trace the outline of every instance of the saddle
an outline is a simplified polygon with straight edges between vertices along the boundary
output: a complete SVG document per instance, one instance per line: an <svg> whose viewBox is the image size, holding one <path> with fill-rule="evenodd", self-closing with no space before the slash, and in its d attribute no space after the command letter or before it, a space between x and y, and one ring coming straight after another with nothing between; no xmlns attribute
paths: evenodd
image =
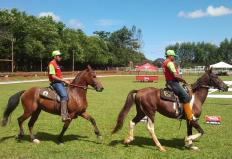
<svg viewBox="0 0 232 159"><path fill-rule="evenodd" d="M161 99L172 102L176 102L179 101L178 97L175 95L171 88L167 87L166 88L160 89L160 95Z"/></svg>
<svg viewBox="0 0 232 159"><path fill-rule="evenodd" d="M175 94L170 85L166 84L166 87L162 89L160 89L160 95L161 99L172 102L180 102L178 96L176 95ZM183 85L183 87L190 97L192 96L192 92L190 88L185 85Z"/></svg>
<svg viewBox="0 0 232 159"><path fill-rule="evenodd" d="M48 86L50 87L41 88L39 94L41 98L43 98L56 101L59 102L60 102L60 97L56 92L52 86Z"/></svg>
<svg viewBox="0 0 232 159"><path fill-rule="evenodd" d="M170 85L166 84L166 88L160 89L160 96L162 100L173 102L173 107L176 111L176 115L179 116L176 118L181 119L184 114L183 105L180 101L178 96L176 95L175 94ZM190 88L188 86L184 85L183 86L183 87L190 97L192 96L192 92Z"/></svg>

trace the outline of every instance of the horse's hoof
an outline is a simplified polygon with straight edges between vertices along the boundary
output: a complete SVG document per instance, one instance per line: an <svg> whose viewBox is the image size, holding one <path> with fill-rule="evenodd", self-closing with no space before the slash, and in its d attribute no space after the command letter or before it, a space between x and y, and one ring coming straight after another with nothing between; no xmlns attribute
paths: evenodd
<svg viewBox="0 0 232 159"><path fill-rule="evenodd" d="M164 152L166 152L166 149L164 147L160 147L159 150L159 151Z"/></svg>
<svg viewBox="0 0 232 159"><path fill-rule="evenodd" d="M185 146L187 149L196 151L197 150L201 150L196 146L190 145L186 146L185 144Z"/></svg>
<svg viewBox="0 0 232 159"><path fill-rule="evenodd" d="M64 146L64 143L63 142L59 142L58 145L63 146Z"/></svg>
<svg viewBox="0 0 232 159"><path fill-rule="evenodd" d="M33 143L38 144L40 143L40 140L36 139L33 139Z"/></svg>
<svg viewBox="0 0 232 159"><path fill-rule="evenodd" d="M17 140L21 140L22 139L24 135L20 134L19 134L14 138Z"/></svg>
<svg viewBox="0 0 232 159"><path fill-rule="evenodd" d="M188 149L196 151L201 150L196 146L192 146Z"/></svg>
<svg viewBox="0 0 232 159"><path fill-rule="evenodd" d="M129 144L135 139L132 138L128 138L124 140L124 144L128 145Z"/></svg>
<svg viewBox="0 0 232 159"><path fill-rule="evenodd" d="M102 143L103 139L102 136L97 136L97 143L100 143L98 144Z"/></svg>
<svg viewBox="0 0 232 159"><path fill-rule="evenodd" d="M97 136L98 141L99 140L103 140L102 136Z"/></svg>

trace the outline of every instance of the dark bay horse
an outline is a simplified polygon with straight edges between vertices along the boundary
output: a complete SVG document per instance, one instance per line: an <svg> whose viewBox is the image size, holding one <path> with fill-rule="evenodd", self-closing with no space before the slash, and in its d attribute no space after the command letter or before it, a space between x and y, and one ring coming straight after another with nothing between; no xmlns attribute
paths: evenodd
<svg viewBox="0 0 232 159"><path fill-rule="evenodd" d="M24 113L18 118L18 122L20 129L18 139L22 138L24 134L23 127L23 122L30 117L31 117L28 125L30 133L30 138L35 144L40 142L33 134L32 130L35 123L41 111L42 110L56 115L60 115L60 105L57 101L41 98L39 94L41 88L34 87L25 91L21 91L17 93L10 97L3 116L2 124L4 127L7 123L9 116L17 106L19 103L20 97L21 99L22 105L24 109ZM71 119L74 119L80 116L89 121L90 121L94 128L94 131L97 137L101 137L100 131L97 127L95 120L91 115L86 112L87 106L88 106L86 97L88 85L92 86L95 90L99 92L103 91L103 87L96 77L95 73L89 65L85 70L77 74L75 78L71 83L67 90L69 98L68 105L68 111ZM67 122L65 122L62 130L58 138L58 143L62 143L63 136L68 127L72 120Z"/></svg>
<svg viewBox="0 0 232 159"><path fill-rule="evenodd" d="M160 98L160 89L152 88L145 88L138 90L132 90L128 95L124 106L118 116L116 125L111 133L115 133L122 128L124 120L134 102L136 104L136 108L137 112L136 116L130 121L129 128L129 134L127 138L125 138L124 143L127 144L134 140L134 136L133 132L136 124L142 119L146 116L148 117L147 128L153 140L160 151L165 151L165 148L161 145L156 136L154 129L154 117L157 110L161 114L170 118L176 118L180 115L176 113L176 109L173 102L165 101ZM192 90L193 92L191 102L190 104L192 108L193 114L198 118L201 116L202 106L206 98L210 87L214 87L220 90L227 91L228 87L219 77L212 72L212 69L208 69L192 86ZM203 130L197 121L191 122L186 120L185 116L182 117L187 121L187 136L185 139L185 146L194 150L198 149L197 147L192 145L192 141L196 140L198 138L203 135L204 131ZM198 133L192 136L192 127L197 128Z"/></svg>

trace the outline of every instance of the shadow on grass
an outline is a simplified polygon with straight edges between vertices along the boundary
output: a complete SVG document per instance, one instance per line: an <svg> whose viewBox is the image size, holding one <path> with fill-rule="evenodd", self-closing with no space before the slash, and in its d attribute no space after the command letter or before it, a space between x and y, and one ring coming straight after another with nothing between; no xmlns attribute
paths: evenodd
<svg viewBox="0 0 232 159"><path fill-rule="evenodd" d="M44 132L39 132L34 136L37 136L35 137L41 141L52 141L57 144L58 144L58 135L54 134L52 134ZM76 135L70 134L72 135L64 135L63 140L64 144L66 142L78 140L83 141L89 142L97 144L98 144L100 143L96 141L92 141L87 139L89 137L85 136ZM21 141L25 141L30 142L31 140L30 141L30 137L29 135L25 135L21 138L23 139L18 140L16 137L17 136L10 136L4 137L0 139L0 143L5 141L6 140L14 138L19 142Z"/></svg>
<svg viewBox="0 0 232 159"><path fill-rule="evenodd" d="M57 140L59 135L57 134L52 134L44 132L37 132L36 137L37 138L42 141L52 141L56 143L58 143L58 141ZM83 136L70 134L71 135L64 135L63 140L65 142L77 140L81 140L85 138L89 138L87 136Z"/></svg>
<svg viewBox="0 0 232 159"><path fill-rule="evenodd" d="M11 135L13 136L2 137L0 140L0 143L4 142L6 140L13 138L15 138L15 135Z"/></svg>
<svg viewBox="0 0 232 159"><path fill-rule="evenodd" d="M182 139L176 138L174 138L169 140L163 139L159 139L159 141L163 146L168 147L179 149L184 149L184 140ZM155 146L155 145L152 139L150 138L143 137L137 136L135 136L135 140L130 143L129 145L139 146L140 147L151 146ZM110 146L114 146L119 144L123 144L123 140L115 140L111 141L108 145Z"/></svg>

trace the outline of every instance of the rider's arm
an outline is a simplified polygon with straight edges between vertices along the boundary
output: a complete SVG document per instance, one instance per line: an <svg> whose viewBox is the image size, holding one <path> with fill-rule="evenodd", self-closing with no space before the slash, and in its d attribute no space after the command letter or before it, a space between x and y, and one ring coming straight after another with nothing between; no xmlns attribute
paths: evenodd
<svg viewBox="0 0 232 159"><path fill-rule="evenodd" d="M175 79L176 79L181 82L186 83L186 81L178 74L174 64L173 62L169 62L167 66L170 72L174 75Z"/></svg>
<svg viewBox="0 0 232 159"><path fill-rule="evenodd" d="M57 77L55 74L55 69L53 65L51 63L49 66L49 73L52 77L53 80L66 83L66 84L70 84L70 82L61 78Z"/></svg>

